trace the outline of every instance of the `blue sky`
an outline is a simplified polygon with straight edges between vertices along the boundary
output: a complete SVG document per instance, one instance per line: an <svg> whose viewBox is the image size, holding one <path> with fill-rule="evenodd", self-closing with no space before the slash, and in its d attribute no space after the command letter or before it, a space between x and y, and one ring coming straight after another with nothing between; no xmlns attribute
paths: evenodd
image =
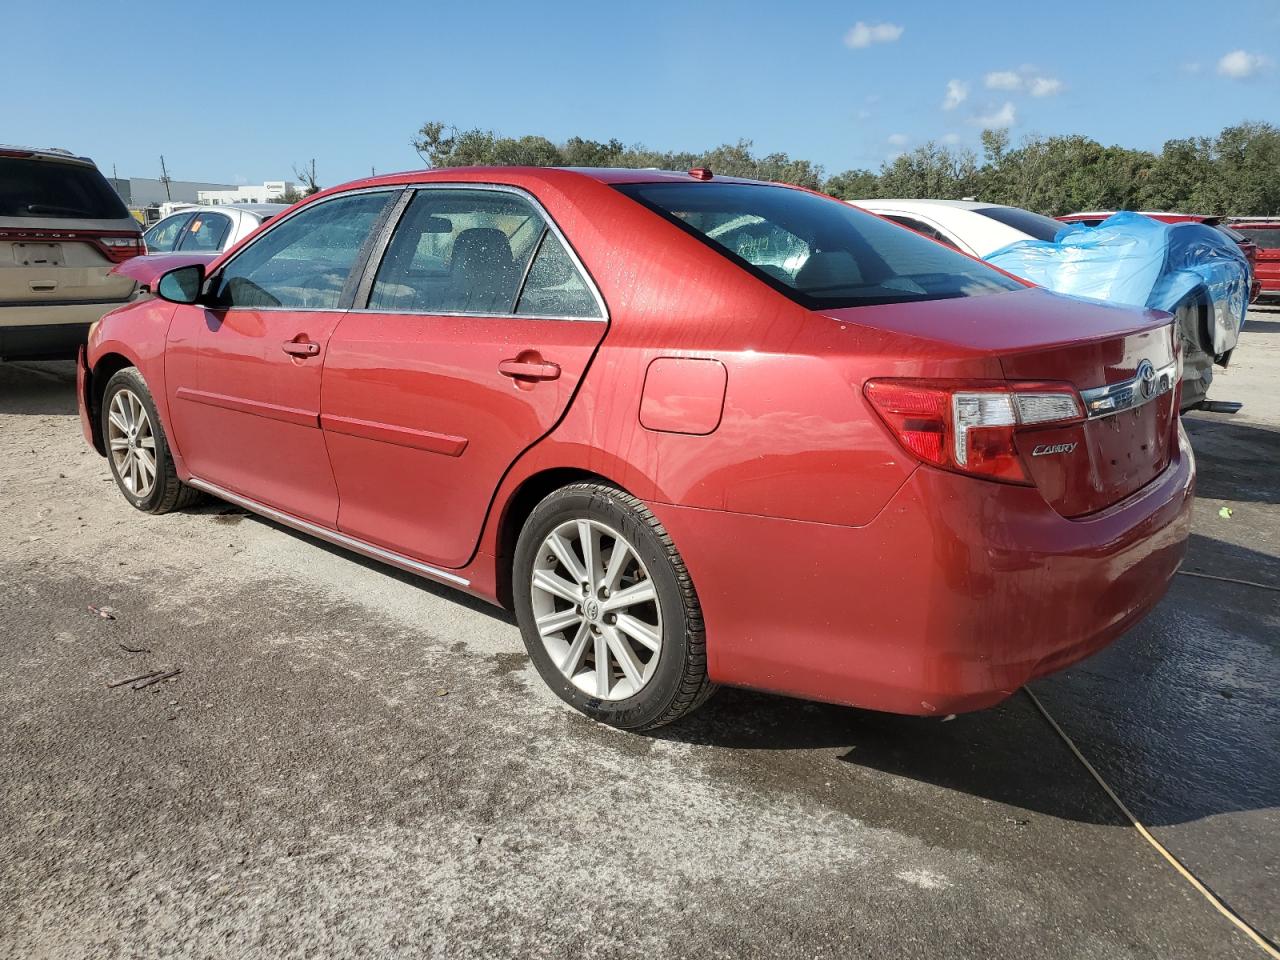
<svg viewBox="0 0 1280 960"><path fill-rule="evenodd" d="M1168 138L1211 133L1246 118L1280 123L1280 1L1134 2L826 3L504 3L391 0L365 4L260 2L200 4L198 17L187 4L115 3L12 4L4 13L6 94L0 99L0 142L60 146L93 156L107 173L156 177L161 152L174 178L238 182L291 177L292 167L314 157L323 185L420 165L407 141L428 118L510 134L538 133L559 141L573 135L674 149L700 149L748 137L760 152L783 151L821 163L829 173L879 163L930 138L975 147L982 123L1009 124L1013 136L1080 132L1104 142L1157 149Z"/></svg>

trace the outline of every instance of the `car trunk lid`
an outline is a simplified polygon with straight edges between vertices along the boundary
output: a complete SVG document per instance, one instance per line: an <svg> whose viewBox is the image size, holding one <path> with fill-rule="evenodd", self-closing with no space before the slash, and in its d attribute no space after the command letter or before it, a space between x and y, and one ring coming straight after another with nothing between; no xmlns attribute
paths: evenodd
<svg viewBox="0 0 1280 960"><path fill-rule="evenodd" d="M1034 391L1034 385L1069 385L1081 394L1086 416L1068 425L1018 426L1014 440L1027 474L1046 500L1062 516L1079 517L1101 511L1129 497L1159 475L1168 466L1176 446L1178 362L1171 319L1167 313L1112 307L1030 289L998 295L937 301L903 306L852 308L825 312L839 322L863 324L907 337L947 344L954 359L946 364L912 362L916 352L904 343L904 358L885 373L896 377L1002 379L1009 385Z"/></svg>
<svg viewBox="0 0 1280 960"><path fill-rule="evenodd" d="M1144 331L1131 332L1076 345L1021 352L1002 358L1001 365L1009 381L1068 381L1080 391L1086 414L1084 421L1063 426L1019 428L1014 439L1027 471L1047 501L1063 516L1075 517L1098 512L1132 495L1161 474L1168 465L1176 444L1178 362L1172 325L1167 323Z"/></svg>

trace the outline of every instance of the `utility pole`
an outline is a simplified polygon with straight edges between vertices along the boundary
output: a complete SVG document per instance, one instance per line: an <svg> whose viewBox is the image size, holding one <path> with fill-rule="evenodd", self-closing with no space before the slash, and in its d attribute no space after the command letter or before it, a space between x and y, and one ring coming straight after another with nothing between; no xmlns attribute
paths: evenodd
<svg viewBox="0 0 1280 960"><path fill-rule="evenodd" d="M167 201L172 201L170 187L170 181L171 179L167 173L164 156L160 155L160 162L162 175L160 179L165 188Z"/></svg>

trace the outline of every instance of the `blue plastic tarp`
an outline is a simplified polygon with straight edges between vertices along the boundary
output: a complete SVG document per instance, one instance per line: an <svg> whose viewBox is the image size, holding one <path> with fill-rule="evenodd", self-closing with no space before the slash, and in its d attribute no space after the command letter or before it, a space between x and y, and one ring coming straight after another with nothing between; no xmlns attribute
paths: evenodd
<svg viewBox="0 0 1280 960"><path fill-rule="evenodd" d="M992 253L985 259L1010 273L1057 292L1114 303L1171 311L1193 292L1203 292L1212 304L1214 352L1220 354L1234 347L1248 304L1249 266L1237 243L1216 229L1197 222L1165 223L1134 212L1117 213L1095 227L1067 223L1052 242L1033 240L1015 242Z"/></svg>

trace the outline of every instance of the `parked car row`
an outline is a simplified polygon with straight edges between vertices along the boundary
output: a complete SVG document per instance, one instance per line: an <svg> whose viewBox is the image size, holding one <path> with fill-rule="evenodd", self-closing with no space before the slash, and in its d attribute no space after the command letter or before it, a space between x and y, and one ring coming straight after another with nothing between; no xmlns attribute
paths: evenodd
<svg viewBox="0 0 1280 960"><path fill-rule="evenodd" d="M130 276L112 271L115 265L144 254L186 251L216 254L240 241L288 205L269 204L192 207L158 222L145 234L92 160L60 150L0 146L0 359L67 359L85 342L88 325L116 307L131 301L138 291Z"/></svg>
<svg viewBox="0 0 1280 960"><path fill-rule="evenodd" d="M1177 411L1180 342L1168 315L1058 296L850 205L797 188L692 172L495 168L427 171L368 179L326 191L290 208L224 255L181 251L120 265L156 293L110 313L95 326L77 364L82 427L128 503L161 514L209 493L310 535L514 609L529 655L551 690L587 716L627 729L651 728L688 714L722 683L901 713L938 716L997 704L1028 680L1062 668L1102 647L1148 612L1165 591L1186 550L1195 465Z"/></svg>

